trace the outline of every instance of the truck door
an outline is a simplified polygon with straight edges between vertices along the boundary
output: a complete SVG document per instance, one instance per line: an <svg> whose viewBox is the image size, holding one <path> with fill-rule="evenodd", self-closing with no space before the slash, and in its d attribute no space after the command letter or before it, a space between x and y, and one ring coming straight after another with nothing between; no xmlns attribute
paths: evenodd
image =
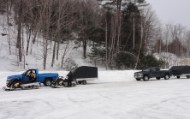
<svg viewBox="0 0 190 119"><path fill-rule="evenodd" d="M150 71L150 77L156 77L158 72L157 72L156 68L151 68Z"/></svg>
<svg viewBox="0 0 190 119"><path fill-rule="evenodd" d="M160 69L159 68L155 68L155 77L160 77L161 75Z"/></svg>
<svg viewBox="0 0 190 119"><path fill-rule="evenodd" d="M152 68L150 68L149 72L149 76L151 79L154 75L154 72Z"/></svg>
<svg viewBox="0 0 190 119"><path fill-rule="evenodd" d="M22 82L25 84L29 82L29 76L28 76L30 72L30 70L27 70L27 71L23 73L22 78Z"/></svg>
<svg viewBox="0 0 190 119"><path fill-rule="evenodd" d="M26 84L27 83L29 83L34 82L32 77L31 76L32 73L35 73L35 70L29 69L31 70L27 70L24 74L23 72L22 81L22 82ZM34 79L35 79L35 78L34 77Z"/></svg>

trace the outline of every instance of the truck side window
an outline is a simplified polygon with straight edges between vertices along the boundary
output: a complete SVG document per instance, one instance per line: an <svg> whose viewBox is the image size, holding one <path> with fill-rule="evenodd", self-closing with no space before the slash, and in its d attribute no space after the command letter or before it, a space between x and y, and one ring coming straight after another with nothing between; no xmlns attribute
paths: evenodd
<svg viewBox="0 0 190 119"><path fill-rule="evenodd" d="M29 71L31 70L27 71L26 75L29 76L31 71Z"/></svg>
<svg viewBox="0 0 190 119"><path fill-rule="evenodd" d="M143 71L149 72L151 70L149 69L144 69Z"/></svg>

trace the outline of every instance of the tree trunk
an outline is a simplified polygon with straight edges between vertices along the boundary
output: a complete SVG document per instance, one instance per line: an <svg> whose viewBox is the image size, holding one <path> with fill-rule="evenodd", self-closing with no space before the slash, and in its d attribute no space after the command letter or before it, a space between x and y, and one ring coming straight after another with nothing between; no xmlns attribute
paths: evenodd
<svg viewBox="0 0 190 119"><path fill-rule="evenodd" d="M44 52L43 61L43 65L44 71L46 69L47 55L47 48L48 42L46 38L44 40Z"/></svg>
<svg viewBox="0 0 190 119"><path fill-rule="evenodd" d="M108 68L108 28L107 17L105 20L106 24L105 22L105 40L106 54L106 71Z"/></svg>
<svg viewBox="0 0 190 119"><path fill-rule="evenodd" d="M30 41L31 35L31 28L29 28L28 32L28 36L26 49L26 56L28 56L29 48Z"/></svg>
<svg viewBox="0 0 190 119"><path fill-rule="evenodd" d="M59 58L59 51L60 41L58 39L57 45L56 58L57 61Z"/></svg>
<svg viewBox="0 0 190 119"><path fill-rule="evenodd" d="M136 28L135 21L135 17L133 15L133 50L135 47L135 39L136 33L135 26Z"/></svg>
<svg viewBox="0 0 190 119"><path fill-rule="evenodd" d="M61 68L63 68L64 60L67 50L67 49L69 45L69 43L67 43L62 57L61 62Z"/></svg>
<svg viewBox="0 0 190 119"><path fill-rule="evenodd" d="M55 59L55 55L56 47L56 42L54 40L53 53L52 58L51 67L53 67Z"/></svg>
<svg viewBox="0 0 190 119"><path fill-rule="evenodd" d="M37 29L34 34L34 36L32 41L33 45L36 41L36 39L38 31Z"/></svg>
<svg viewBox="0 0 190 119"><path fill-rule="evenodd" d="M19 52L19 60L21 63L22 59L22 52L21 39L21 22L19 22L18 25L18 30L17 37L17 41L16 46Z"/></svg>
<svg viewBox="0 0 190 119"><path fill-rule="evenodd" d="M141 36L139 49L137 59L136 60L135 69L137 69L140 57L142 45L143 43L143 34L144 36L143 32L144 28L143 30L142 18L141 16Z"/></svg>
<svg viewBox="0 0 190 119"><path fill-rule="evenodd" d="M86 58L86 54L87 44L87 40L83 40L83 57Z"/></svg>

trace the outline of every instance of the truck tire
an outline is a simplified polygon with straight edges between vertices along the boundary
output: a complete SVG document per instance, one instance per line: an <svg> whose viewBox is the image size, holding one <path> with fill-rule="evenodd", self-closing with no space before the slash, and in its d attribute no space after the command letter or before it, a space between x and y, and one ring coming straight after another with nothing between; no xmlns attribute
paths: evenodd
<svg viewBox="0 0 190 119"><path fill-rule="evenodd" d="M156 77L157 80L160 80L160 77Z"/></svg>
<svg viewBox="0 0 190 119"><path fill-rule="evenodd" d="M44 82L44 85L47 86L51 86L52 82L52 79L50 78L46 78Z"/></svg>
<svg viewBox="0 0 190 119"><path fill-rule="evenodd" d="M185 76L187 77L188 80L190 77L190 75Z"/></svg>
<svg viewBox="0 0 190 119"><path fill-rule="evenodd" d="M144 76L143 79L145 81L149 81L149 77L148 76Z"/></svg>
<svg viewBox="0 0 190 119"><path fill-rule="evenodd" d="M167 73L164 77L165 80L168 80L170 77Z"/></svg>
<svg viewBox="0 0 190 119"><path fill-rule="evenodd" d="M140 81L142 79L136 78L136 81Z"/></svg>
<svg viewBox="0 0 190 119"><path fill-rule="evenodd" d="M12 82L11 87L12 88L19 88L21 84L21 82L17 80L16 80Z"/></svg>
<svg viewBox="0 0 190 119"><path fill-rule="evenodd" d="M180 79L180 76L177 76L177 79Z"/></svg>

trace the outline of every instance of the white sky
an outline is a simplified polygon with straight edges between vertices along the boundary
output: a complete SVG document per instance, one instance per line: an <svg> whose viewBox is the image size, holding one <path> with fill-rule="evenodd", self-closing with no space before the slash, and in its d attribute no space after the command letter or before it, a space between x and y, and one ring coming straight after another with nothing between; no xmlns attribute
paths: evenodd
<svg viewBox="0 0 190 119"><path fill-rule="evenodd" d="M181 24L186 27L189 28L190 28L190 0L146 0L148 4L149 2L152 7L152 8L156 13L156 14L161 21L163 23L164 23Z"/></svg>

